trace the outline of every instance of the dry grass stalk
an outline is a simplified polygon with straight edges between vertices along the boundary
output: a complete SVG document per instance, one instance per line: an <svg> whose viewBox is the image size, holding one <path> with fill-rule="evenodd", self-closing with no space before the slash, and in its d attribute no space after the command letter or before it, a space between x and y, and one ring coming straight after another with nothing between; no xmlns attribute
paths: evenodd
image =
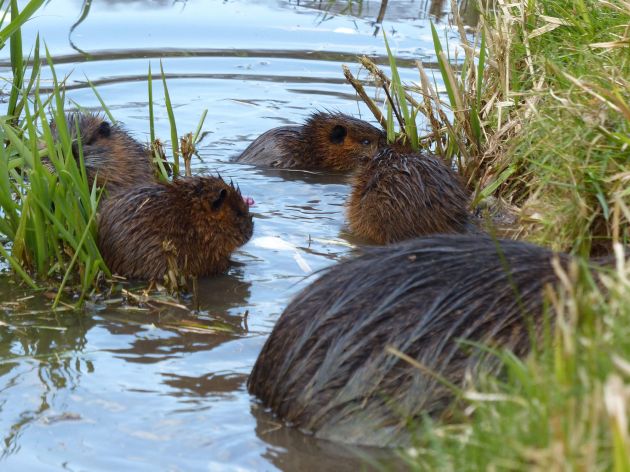
<svg viewBox="0 0 630 472"><path fill-rule="evenodd" d="M187 134L180 138L180 149L185 166L185 176L192 177L191 164L192 157L196 150L195 146L192 132Z"/></svg>

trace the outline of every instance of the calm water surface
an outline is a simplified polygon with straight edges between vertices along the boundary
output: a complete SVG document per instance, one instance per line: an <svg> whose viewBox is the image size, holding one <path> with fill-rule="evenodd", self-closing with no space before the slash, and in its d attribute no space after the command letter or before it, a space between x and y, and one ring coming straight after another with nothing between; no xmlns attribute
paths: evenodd
<svg viewBox="0 0 630 472"><path fill-rule="evenodd" d="M301 172L269 172L229 162L257 135L277 125L299 123L314 110L336 110L370 119L369 111L357 104L352 88L344 82L340 64L347 63L357 73L356 54L371 54L384 60L383 29L401 61L403 80L417 79L412 61L435 62L427 15L438 15L438 28L446 28L446 3L441 1L391 1L383 11L380 2L277 1L143 0L94 0L86 18L71 31L81 14L81 0L51 0L24 29L24 43L31 44L38 31L54 57L58 76L67 76L68 100L87 109L99 109L99 102L85 82L90 78L113 113L140 141L148 140L147 71L150 63L155 73L162 58L176 115L179 134L194 130L204 109L208 110L194 173L215 173L234 179L255 202L255 237L233 256L234 265L225 276L200 281L200 313L171 308L138 309L129 303L94 301L81 312L51 313L45 296L32 297L6 276L0 280L0 434L3 440L0 470L32 471L47 470L358 470L380 462L399 469L394 452L351 449L314 439L276 423L246 392L246 378L265 340L289 299L310 280L307 275L360 251L360 246L344 229L344 202L350 190L343 177ZM170 136L160 83L154 83L157 134L165 139ZM0 52L0 72L7 77L7 48ZM384 13L382 25L375 20Z"/></svg>

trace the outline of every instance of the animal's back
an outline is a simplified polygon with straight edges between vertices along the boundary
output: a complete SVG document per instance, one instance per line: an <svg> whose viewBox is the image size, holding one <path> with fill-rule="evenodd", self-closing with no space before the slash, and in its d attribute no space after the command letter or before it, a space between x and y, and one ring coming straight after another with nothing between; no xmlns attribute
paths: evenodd
<svg viewBox="0 0 630 472"><path fill-rule="evenodd" d="M366 255L333 267L297 296L284 311L260 354L249 380L248 388L282 419L321 438L343 442L380 446L405 444L409 440L408 421L426 414L436 417L442 414L453 399L452 392L428 372L434 372L458 386L463 384L465 371L477 369L484 355L473 347L460 344L461 339L509 348L517 354L525 354L530 347L529 326L543 327L543 286L557 280L550 261L554 256L550 250L523 243L457 235L417 239L369 251ZM387 351L388 347L395 348L424 366L421 370ZM496 359L487 358L480 364L489 369L496 365ZM557 255L565 263L568 256Z"/></svg>
<svg viewBox="0 0 630 472"><path fill-rule="evenodd" d="M262 166L277 168L290 168L299 167L301 162L295 154L295 146L291 146L287 143L293 143L299 140L301 126L286 126L272 129L267 131L254 140L243 152L236 160L236 162L249 163Z"/></svg>

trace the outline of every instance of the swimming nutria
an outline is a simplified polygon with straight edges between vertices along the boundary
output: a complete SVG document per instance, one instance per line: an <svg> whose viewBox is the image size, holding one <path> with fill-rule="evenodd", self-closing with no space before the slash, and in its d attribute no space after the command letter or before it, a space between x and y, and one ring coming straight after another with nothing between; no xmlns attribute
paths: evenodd
<svg viewBox="0 0 630 472"><path fill-rule="evenodd" d="M77 123L81 141L85 166L90 187L96 174L98 177L97 184L111 191L136 186L155 181L155 168L151 161L151 154L149 150L130 136L121 126L111 124L98 114L74 112L66 114L66 122L72 141L72 151L75 158L79 158ZM51 128L55 140L59 142L57 123L51 122Z"/></svg>
<svg viewBox="0 0 630 472"><path fill-rule="evenodd" d="M226 183L219 177L193 177L177 179L171 183L155 182L136 187L125 192L118 192L101 203L98 233L99 247L104 260L112 272L126 277L161 281L167 270L169 256L174 255L179 271L184 275L211 275L223 272L228 268L230 255L235 249L249 240L253 230L252 216L238 188Z"/></svg>
<svg viewBox="0 0 630 472"><path fill-rule="evenodd" d="M429 154L407 151L397 146L391 146L382 149L371 159L357 170L352 179L352 191L347 206L347 215L351 232L379 244L386 244L425 235L440 233L462 233L478 231L471 222L468 209L469 195L455 172L445 165L443 161L437 157Z"/></svg>
<svg viewBox="0 0 630 472"><path fill-rule="evenodd" d="M282 313L256 362L248 382L249 391L255 395L281 419L320 438L357 444L381 446L405 445L409 439L408 422L426 414L437 419L444 412L453 398L452 391L442 384L432 372L461 388L466 373L479 367L496 369L498 361L472 346L460 343L461 339L509 349L519 356L525 355L531 346L530 333L540 335L545 324L543 287L559 280L552 267L553 257L566 267L571 257L526 243L462 235L440 235L369 250L365 255L334 266L298 295ZM388 352L389 345L425 366L420 369Z"/></svg>
<svg viewBox="0 0 630 472"><path fill-rule="evenodd" d="M324 169L339 171L353 170L363 160L372 156L378 148L386 144L386 136L383 131L366 122L341 113L331 113L319 112L310 116L303 126L284 126L272 129L264 133L249 145L235 161L277 168Z"/></svg>

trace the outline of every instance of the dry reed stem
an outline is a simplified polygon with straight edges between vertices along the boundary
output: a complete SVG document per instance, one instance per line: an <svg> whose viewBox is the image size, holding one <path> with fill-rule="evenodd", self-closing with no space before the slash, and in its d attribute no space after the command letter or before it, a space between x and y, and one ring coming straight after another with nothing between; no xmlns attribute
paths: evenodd
<svg viewBox="0 0 630 472"><path fill-rule="evenodd" d="M376 119L383 128L383 129L387 129L387 123L385 118L378 107L370 97L369 97L360 81L354 77L349 68L345 64L341 66L346 79L353 87L357 93L368 107L373 114Z"/></svg>

